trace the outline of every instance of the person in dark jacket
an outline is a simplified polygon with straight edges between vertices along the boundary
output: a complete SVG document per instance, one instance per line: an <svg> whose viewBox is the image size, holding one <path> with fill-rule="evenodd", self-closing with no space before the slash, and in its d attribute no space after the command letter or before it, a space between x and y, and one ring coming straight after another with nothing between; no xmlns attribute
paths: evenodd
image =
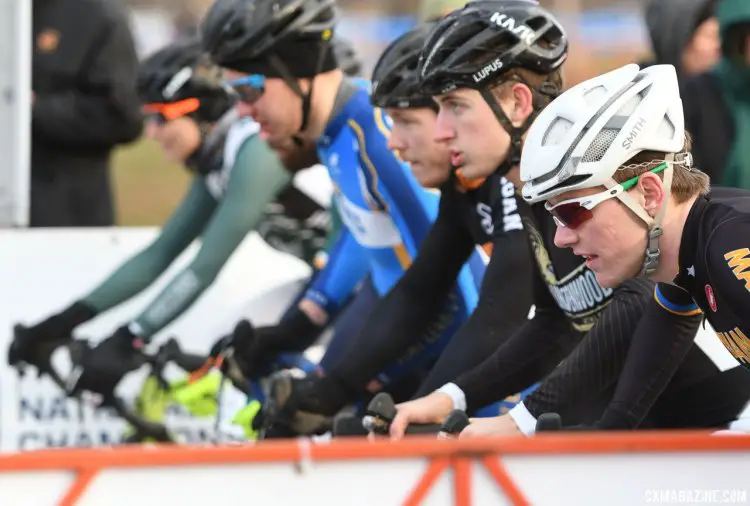
<svg viewBox="0 0 750 506"><path fill-rule="evenodd" d="M686 128L693 135L693 149L694 165L709 174L713 185L750 189L750 0L720 0L716 11L720 26L722 58L718 65L709 71L685 82L682 91Z"/></svg>
<svg viewBox="0 0 750 506"><path fill-rule="evenodd" d="M140 136L142 120L135 84L138 62L125 11L115 0L33 0L33 38L31 196L30 226L37 227L111 226L115 223L109 171L110 154L116 145L131 142Z"/></svg>
<svg viewBox="0 0 750 506"><path fill-rule="evenodd" d="M676 67L679 79L685 79L709 70L717 63L720 57L720 43L718 22L715 16L716 0L649 0L646 6L645 19L653 52L653 60L640 65L643 67L655 64L670 64Z"/></svg>

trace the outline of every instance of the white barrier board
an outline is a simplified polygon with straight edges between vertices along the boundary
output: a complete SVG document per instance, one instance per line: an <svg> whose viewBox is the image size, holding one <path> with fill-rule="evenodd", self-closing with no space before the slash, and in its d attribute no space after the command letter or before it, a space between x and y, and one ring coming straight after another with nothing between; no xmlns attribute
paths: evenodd
<svg viewBox="0 0 750 506"><path fill-rule="evenodd" d="M0 378L0 450L9 451L55 446L86 446L108 444L118 441L125 426L121 419L66 398L48 378L37 379L35 373L19 380L15 370L8 367L6 355L14 323L33 324L63 308L91 290L123 261L149 243L156 235L156 229L50 229L0 230ZM177 336L186 351L205 353L219 336L229 331L242 315L259 324L274 323L290 301L298 292L310 271L304 262L271 248L256 235L249 235L227 263L212 286L200 297L190 309L156 336L156 344L168 336ZM158 281L138 296L80 327L75 334L97 342L137 315L194 256L199 244L193 244L174 263ZM213 421L191 419L185 414L175 411L168 417L168 425L179 435L190 441L206 440ZM125 399L132 399L146 374L145 370L127 376L117 389ZM70 370L66 352L60 350L54 358L62 370ZM176 368L167 373L179 374Z"/></svg>

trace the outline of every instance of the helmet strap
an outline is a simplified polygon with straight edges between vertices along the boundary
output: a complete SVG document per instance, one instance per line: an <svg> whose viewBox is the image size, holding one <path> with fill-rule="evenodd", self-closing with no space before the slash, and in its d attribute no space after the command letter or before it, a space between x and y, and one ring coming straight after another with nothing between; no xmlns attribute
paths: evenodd
<svg viewBox="0 0 750 506"><path fill-rule="evenodd" d="M650 276L655 272L658 266L660 253L659 244L659 238L663 233L662 223L667 209L671 190L671 186L673 174L673 170L674 153L667 153L666 158L668 165L663 174L663 178L665 198L651 225L648 230L648 241L641 275Z"/></svg>
<svg viewBox="0 0 750 506"><path fill-rule="evenodd" d="M318 52L318 59L316 63L314 75L310 79L310 85L308 91L304 92L300 86L297 78L291 72L286 64L275 53L271 53L268 57L269 62L279 73L279 74L293 92L302 99L302 121L299 129L298 134L304 131L307 127L310 119L311 101L315 80L315 78L323 67L330 44L330 39L323 40ZM293 141L298 145L302 145L302 139L297 135L293 135Z"/></svg>
<svg viewBox="0 0 750 506"><path fill-rule="evenodd" d="M217 122L213 123L203 122L199 123L201 141L197 149L189 156L185 162L186 167L190 170L198 174L205 176L215 171L220 170L223 166L224 145L227 133L231 125L237 120L237 114L235 109L229 109Z"/></svg>
<svg viewBox="0 0 750 506"><path fill-rule="evenodd" d="M497 99L490 89L486 88L479 90L481 95L494 113L500 124L510 137L510 143L508 155L504 161L498 169L499 175L503 176L509 172L512 168L520 164L523 145L523 136L544 107L542 95L556 96L559 92L556 91L552 92L547 89L555 87L547 80L541 85L539 90L533 87L519 76L514 76L515 80L529 87L532 93L532 112L522 125L518 127L514 126L500 105Z"/></svg>
<svg viewBox="0 0 750 506"><path fill-rule="evenodd" d="M640 274L641 276L650 277L658 268L660 252L659 243L659 238L663 233L662 223L667 209L670 195L673 175L673 171L674 153L667 153L665 159L668 163L668 167L663 171L663 179L665 198L660 207L655 217L651 218L642 206L638 204L626 193L621 193L617 197L620 201L642 220L647 224L647 243L644 260ZM610 180L610 184L606 185L609 188L619 184L613 180Z"/></svg>

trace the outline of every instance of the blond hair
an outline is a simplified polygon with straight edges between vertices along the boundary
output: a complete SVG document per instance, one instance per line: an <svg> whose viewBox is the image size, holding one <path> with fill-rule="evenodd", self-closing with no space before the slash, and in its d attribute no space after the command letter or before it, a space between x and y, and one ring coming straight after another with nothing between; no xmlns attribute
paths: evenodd
<svg viewBox="0 0 750 506"><path fill-rule="evenodd" d="M706 195L710 189L710 179L708 175L694 167L688 167L678 161L673 164L674 169L671 186L671 192L677 203L683 203L698 195ZM642 151L629 160L614 174L613 178L616 182L621 183L638 176L659 166L666 158L667 153L655 151ZM687 154L692 150L692 139L688 132L685 132L685 138L681 152ZM658 176L663 179L663 173L659 171Z"/></svg>

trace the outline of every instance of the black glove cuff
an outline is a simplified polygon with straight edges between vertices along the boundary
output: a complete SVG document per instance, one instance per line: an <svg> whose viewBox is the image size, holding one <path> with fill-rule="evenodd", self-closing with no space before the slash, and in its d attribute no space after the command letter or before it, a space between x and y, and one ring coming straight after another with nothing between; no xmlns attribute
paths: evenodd
<svg viewBox="0 0 750 506"><path fill-rule="evenodd" d="M324 327L318 326L301 310L296 310L279 322L278 326L263 327L256 330L256 340L254 344L260 350L272 353L302 351L312 345Z"/></svg>
<svg viewBox="0 0 750 506"><path fill-rule="evenodd" d="M60 313L60 318L65 322L69 323L72 329L73 328L86 322L92 319L97 315L97 311L86 303L81 301L77 301Z"/></svg>
<svg viewBox="0 0 750 506"><path fill-rule="evenodd" d="M358 400L359 396L357 392L349 387L338 378L331 376L324 376L315 380L311 389L303 397L300 408L309 411L328 416L333 416L348 404Z"/></svg>
<svg viewBox="0 0 750 506"><path fill-rule="evenodd" d="M319 331L321 327L315 324L305 312L297 309L279 322L278 326L280 331L285 333L306 334Z"/></svg>
<svg viewBox="0 0 750 506"><path fill-rule="evenodd" d="M123 325L117 329L113 335L122 345L124 349L128 351L133 350L140 350L145 345L138 335L133 334L128 325Z"/></svg>
<svg viewBox="0 0 750 506"><path fill-rule="evenodd" d="M96 316L96 311L92 308L83 302L77 301L63 311L48 318L35 327L39 332L57 335L66 334L71 334L76 327L92 319Z"/></svg>

